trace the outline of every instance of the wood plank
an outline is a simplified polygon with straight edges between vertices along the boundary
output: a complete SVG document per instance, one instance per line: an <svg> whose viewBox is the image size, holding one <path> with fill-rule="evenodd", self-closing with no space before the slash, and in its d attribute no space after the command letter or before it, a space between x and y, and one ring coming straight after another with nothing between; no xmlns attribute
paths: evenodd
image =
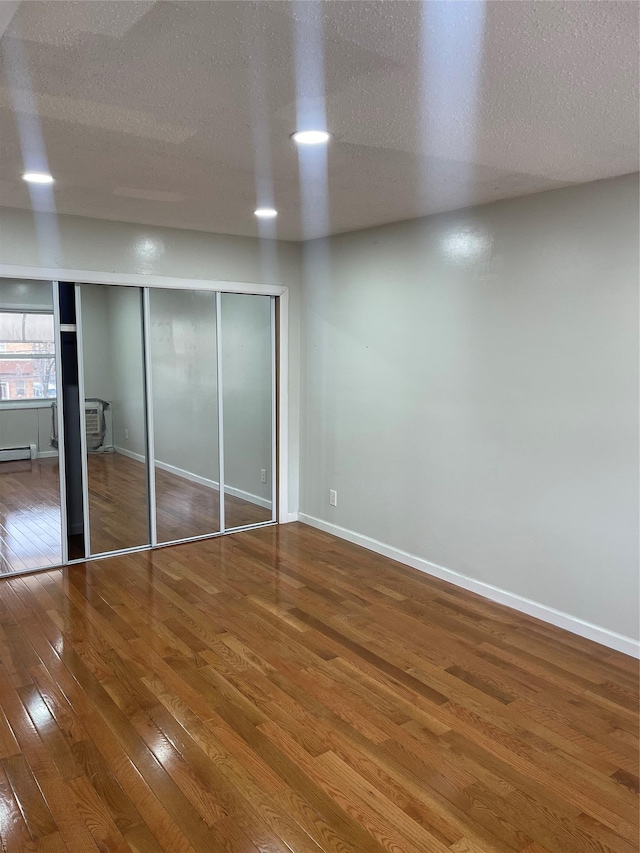
<svg viewBox="0 0 640 853"><path fill-rule="evenodd" d="M303 525L294 524L74 566L28 577L0 579L0 828L6 849L34 853L88 853L99 850L140 853L440 853L628 853L638 850L638 668L623 656ZM104 538L117 536L116 515L110 515L106 477L95 504L104 515ZM162 511L167 525L179 526L187 494L167 495ZM121 513L126 490L115 491Z"/></svg>

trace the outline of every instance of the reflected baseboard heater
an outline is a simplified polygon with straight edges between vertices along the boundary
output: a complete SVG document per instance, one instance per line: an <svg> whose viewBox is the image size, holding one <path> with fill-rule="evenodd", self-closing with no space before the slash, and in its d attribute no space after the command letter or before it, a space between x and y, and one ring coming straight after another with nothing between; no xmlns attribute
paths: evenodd
<svg viewBox="0 0 640 853"><path fill-rule="evenodd" d="M37 447L34 443L29 445L12 447L8 448L0 448L0 462L17 461L35 459L37 455Z"/></svg>

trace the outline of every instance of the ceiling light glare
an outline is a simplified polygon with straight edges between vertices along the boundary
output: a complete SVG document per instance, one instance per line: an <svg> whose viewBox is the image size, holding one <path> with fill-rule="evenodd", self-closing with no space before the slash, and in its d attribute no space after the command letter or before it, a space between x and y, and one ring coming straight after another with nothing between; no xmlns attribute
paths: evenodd
<svg viewBox="0 0 640 853"><path fill-rule="evenodd" d="M254 211L254 215L259 218L264 219L271 219L275 218L278 214L277 210L270 208L259 208Z"/></svg>
<svg viewBox="0 0 640 853"><path fill-rule="evenodd" d="M50 174L46 173L36 172L27 172L22 175L22 177L25 181L30 183L45 184L50 184L54 182L54 178Z"/></svg>
<svg viewBox="0 0 640 853"><path fill-rule="evenodd" d="M291 138L298 144L303 145L314 145L325 144L331 139L331 134L324 130L304 130L293 133Z"/></svg>

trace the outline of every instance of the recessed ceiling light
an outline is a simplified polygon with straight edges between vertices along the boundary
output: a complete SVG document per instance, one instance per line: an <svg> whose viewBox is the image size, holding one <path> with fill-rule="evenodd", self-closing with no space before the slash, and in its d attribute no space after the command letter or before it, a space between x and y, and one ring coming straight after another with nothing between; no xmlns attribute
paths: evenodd
<svg viewBox="0 0 640 853"><path fill-rule="evenodd" d="M35 172L27 172L22 175L22 177L25 181L30 183L49 184L53 183L54 179L51 175L47 173Z"/></svg>
<svg viewBox="0 0 640 853"><path fill-rule="evenodd" d="M303 130L293 133L291 138L298 144L307 145L315 145L327 143L331 139L331 134L324 130Z"/></svg>
<svg viewBox="0 0 640 853"><path fill-rule="evenodd" d="M254 215L259 218L268 219L275 218L278 214L277 210L270 208L259 208L254 211Z"/></svg>

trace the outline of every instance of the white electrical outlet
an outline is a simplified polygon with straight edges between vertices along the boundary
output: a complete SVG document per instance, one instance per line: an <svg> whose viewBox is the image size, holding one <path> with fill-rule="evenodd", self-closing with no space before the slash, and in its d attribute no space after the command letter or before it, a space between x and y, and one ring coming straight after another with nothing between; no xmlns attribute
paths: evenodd
<svg viewBox="0 0 640 853"><path fill-rule="evenodd" d="M265 484L266 482L267 484L267 470L265 469L261 469L261 483Z"/></svg>
<svg viewBox="0 0 640 853"><path fill-rule="evenodd" d="M125 429L124 431L125 439L128 440L129 438L129 434L128 429Z"/></svg>
<svg viewBox="0 0 640 853"><path fill-rule="evenodd" d="M329 501L330 505L336 507L337 505L337 491L335 490L330 490L329 495Z"/></svg>

